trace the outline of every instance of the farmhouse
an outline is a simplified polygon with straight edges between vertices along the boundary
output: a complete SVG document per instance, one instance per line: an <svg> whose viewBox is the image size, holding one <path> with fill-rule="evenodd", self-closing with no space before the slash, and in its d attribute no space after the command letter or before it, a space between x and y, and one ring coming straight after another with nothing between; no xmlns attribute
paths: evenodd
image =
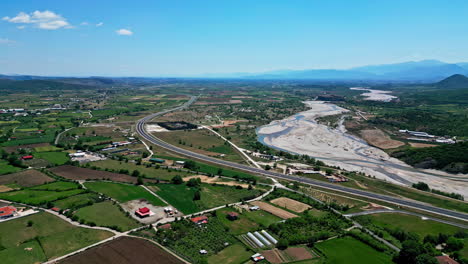
<svg viewBox="0 0 468 264"><path fill-rule="evenodd" d="M77 153L72 153L68 155L71 157L75 157L77 158L86 156L85 155L85 153L83 152L75 152Z"/></svg>
<svg viewBox="0 0 468 264"><path fill-rule="evenodd" d="M139 208L136 212L135 210L135 214L141 218L143 218L149 216L151 212L149 208L145 207L141 208Z"/></svg>
<svg viewBox="0 0 468 264"><path fill-rule="evenodd" d="M12 217L13 217L17 210L15 207L11 206L7 206L5 207L1 207L0 210L0 219L6 219Z"/></svg>
<svg viewBox="0 0 468 264"><path fill-rule="evenodd" d="M237 220L239 215L238 213L234 212L228 212L227 214L227 218L232 221Z"/></svg>
<svg viewBox="0 0 468 264"><path fill-rule="evenodd" d="M204 224L208 223L208 217L204 216L201 216L197 217L191 218L191 221L196 224Z"/></svg>
<svg viewBox="0 0 468 264"><path fill-rule="evenodd" d="M33 156L31 155L25 155L27 156L22 156L21 159L24 160L28 160L33 159Z"/></svg>
<svg viewBox="0 0 468 264"><path fill-rule="evenodd" d="M163 159L156 158L152 158L148 161L156 163L163 163L166 161Z"/></svg>
<svg viewBox="0 0 468 264"><path fill-rule="evenodd" d="M255 211L260 210L259 206L252 206L250 207L249 208L250 211Z"/></svg>

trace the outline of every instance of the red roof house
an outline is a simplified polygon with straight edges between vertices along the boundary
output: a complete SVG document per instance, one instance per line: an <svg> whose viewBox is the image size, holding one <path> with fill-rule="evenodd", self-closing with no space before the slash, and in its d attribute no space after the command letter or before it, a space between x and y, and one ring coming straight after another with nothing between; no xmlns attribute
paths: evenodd
<svg viewBox="0 0 468 264"><path fill-rule="evenodd" d="M14 213L18 210L15 207L11 206L7 206L5 207L1 207L0 210L0 219L4 219L15 216L14 215Z"/></svg>
<svg viewBox="0 0 468 264"><path fill-rule="evenodd" d="M165 230L170 229L171 229L171 224L169 223L167 224L165 224L158 227L160 229L167 229Z"/></svg>
<svg viewBox="0 0 468 264"><path fill-rule="evenodd" d="M145 207L141 208L140 208L134 213L138 216L142 218L145 217L149 216L151 212L149 208Z"/></svg>
<svg viewBox="0 0 468 264"><path fill-rule="evenodd" d="M239 215L238 213L234 212L228 212L227 214L227 218L232 221L237 220Z"/></svg>
<svg viewBox="0 0 468 264"><path fill-rule="evenodd" d="M439 264L459 264L459 263L448 256L444 256L446 255L442 256L437 256L436 258Z"/></svg>
<svg viewBox="0 0 468 264"><path fill-rule="evenodd" d="M197 217L191 218L191 221L196 224L204 224L208 223L208 217L204 216L201 216Z"/></svg>
<svg viewBox="0 0 468 264"><path fill-rule="evenodd" d="M26 156L22 156L21 158L22 160L26 160L33 159L33 156L32 155L28 155Z"/></svg>

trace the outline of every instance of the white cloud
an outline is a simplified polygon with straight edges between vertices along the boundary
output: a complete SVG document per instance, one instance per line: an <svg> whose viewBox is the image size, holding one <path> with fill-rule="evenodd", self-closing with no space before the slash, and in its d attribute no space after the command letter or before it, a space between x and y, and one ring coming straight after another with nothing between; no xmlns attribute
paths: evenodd
<svg viewBox="0 0 468 264"><path fill-rule="evenodd" d="M118 29L120 30L116 30L116 32L118 35L122 35L129 36L133 35L133 32L131 30L127 29Z"/></svg>
<svg viewBox="0 0 468 264"><path fill-rule="evenodd" d="M5 38L0 38L0 45L5 44L5 45L17 43L15 41Z"/></svg>
<svg viewBox="0 0 468 264"><path fill-rule="evenodd" d="M68 23L66 19L60 15L48 10L40 11L37 10L29 14L22 12L18 13L18 15L14 17L5 17L1 20L7 21L11 23L28 24L32 24L36 27L42 29L50 30L54 30L62 28L72 28L72 26Z"/></svg>
<svg viewBox="0 0 468 264"><path fill-rule="evenodd" d="M84 26L88 26L89 24L89 23L85 21L80 24L80 25Z"/></svg>
<svg viewBox="0 0 468 264"><path fill-rule="evenodd" d="M105 23L102 22L100 22L95 25L96 27L100 27Z"/></svg>
<svg viewBox="0 0 468 264"><path fill-rule="evenodd" d="M27 27L23 25L22 25L21 26L17 26L18 29L23 29Z"/></svg>

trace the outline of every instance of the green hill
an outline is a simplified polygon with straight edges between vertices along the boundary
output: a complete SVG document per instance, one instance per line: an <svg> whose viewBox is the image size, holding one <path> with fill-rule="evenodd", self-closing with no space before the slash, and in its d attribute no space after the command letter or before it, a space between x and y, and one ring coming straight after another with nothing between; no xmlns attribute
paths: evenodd
<svg viewBox="0 0 468 264"><path fill-rule="evenodd" d="M468 88L468 77L465 76L460 74L455 74L437 83L437 87L447 89L461 89Z"/></svg>

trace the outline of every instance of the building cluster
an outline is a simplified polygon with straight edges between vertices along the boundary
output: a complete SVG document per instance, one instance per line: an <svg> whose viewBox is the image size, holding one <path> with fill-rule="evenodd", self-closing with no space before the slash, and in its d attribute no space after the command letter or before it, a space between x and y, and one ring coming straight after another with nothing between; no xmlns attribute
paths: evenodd
<svg viewBox="0 0 468 264"><path fill-rule="evenodd" d="M406 139L410 140L419 141L429 142L433 142L447 144L453 144L457 142L454 138L440 137L433 135L429 134L426 132L422 132L406 130L399 130L400 133L406 134L410 136Z"/></svg>

